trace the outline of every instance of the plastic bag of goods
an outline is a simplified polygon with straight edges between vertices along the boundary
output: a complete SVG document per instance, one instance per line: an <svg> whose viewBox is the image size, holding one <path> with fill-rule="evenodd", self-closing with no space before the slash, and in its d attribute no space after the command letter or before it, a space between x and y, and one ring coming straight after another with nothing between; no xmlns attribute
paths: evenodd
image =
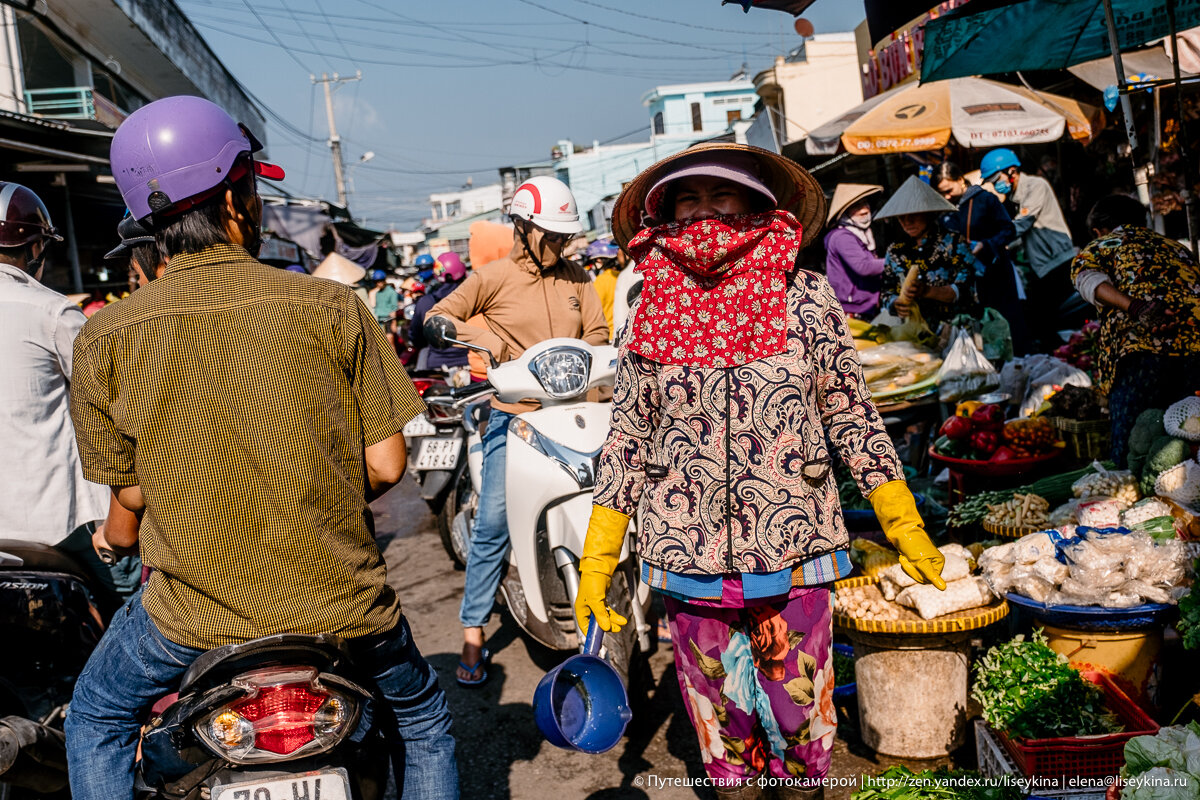
<svg viewBox="0 0 1200 800"><path fill-rule="evenodd" d="M1121 512L1128 506L1123 502L1110 497L1095 496L1080 501L1077 507L1076 512L1079 525L1094 528L1116 527L1121 525Z"/></svg>
<svg viewBox="0 0 1200 800"><path fill-rule="evenodd" d="M910 586L902 591L896 598L897 602L916 611L922 618L928 620L948 614L987 605L992 599L992 594L986 581L979 577L968 577L946 583L946 589L942 591L931 585L923 584Z"/></svg>
<svg viewBox="0 0 1200 800"><path fill-rule="evenodd" d="M975 344L972 335L964 329L956 328L949 347L944 358L939 380L939 397L942 402L953 402L995 390L999 385L999 375Z"/></svg>
<svg viewBox="0 0 1200 800"><path fill-rule="evenodd" d="M970 574L971 553L961 545L951 543L939 548L945 559L941 577L948 583L965 577ZM879 588L886 600L895 600L901 591L917 583L905 572L899 563L884 569L880 574Z"/></svg>
<svg viewBox="0 0 1200 800"><path fill-rule="evenodd" d="M1075 497L1081 499L1099 496L1113 498L1124 502L1126 508L1136 502L1140 497L1137 479L1130 470L1108 470L1095 461L1092 466L1096 471L1083 476L1072 483L1072 490Z"/></svg>

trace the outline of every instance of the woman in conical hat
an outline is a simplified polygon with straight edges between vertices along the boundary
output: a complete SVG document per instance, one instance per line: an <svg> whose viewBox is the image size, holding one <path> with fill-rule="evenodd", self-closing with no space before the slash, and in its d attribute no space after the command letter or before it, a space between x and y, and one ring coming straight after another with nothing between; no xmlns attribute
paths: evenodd
<svg viewBox="0 0 1200 800"><path fill-rule="evenodd" d="M798 252L819 234L825 218L825 197L810 173L774 153L742 145L712 144L690 149L649 167L622 193L612 212L615 240L633 257L645 279L618 361L610 433L600 455L575 607L581 631L594 619L605 631L617 631L627 620L605 602L635 510L642 579L664 595L681 692L719 798L759 798L758 777L810 780L790 783L774 797L820 799L835 734L830 583L851 570L830 450L848 465L914 580L941 586L942 556L925 534L895 450L872 403L841 307L825 277L795 267Z"/></svg>
<svg viewBox="0 0 1200 800"><path fill-rule="evenodd" d="M872 318L878 310L880 277L884 267L884 259L877 255L874 235L872 231L872 198L883 192L883 186L860 184L837 184L827 218L829 230L824 239L826 251L826 275L846 313L864 319Z"/></svg>
<svg viewBox="0 0 1200 800"><path fill-rule="evenodd" d="M973 253L970 244L965 237L946 228L941 219L946 212L954 212L956 208L916 175L909 177L876 215L876 219L895 218L902 235L887 248L881 286L881 307L905 319L911 315L914 304L919 305L921 315L934 331L943 323L962 313L978 313L976 282L984 269Z"/></svg>

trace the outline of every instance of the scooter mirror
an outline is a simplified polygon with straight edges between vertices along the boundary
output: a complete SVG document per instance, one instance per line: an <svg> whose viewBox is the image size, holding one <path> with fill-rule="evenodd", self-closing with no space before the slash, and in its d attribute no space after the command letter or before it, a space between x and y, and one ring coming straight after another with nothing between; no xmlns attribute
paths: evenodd
<svg viewBox="0 0 1200 800"><path fill-rule="evenodd" d="M487 356L492 367L499 366L499 362L488 349L479 345L466 343L457 339L457 331L453 322L445 317L436 316L428 319L423 327L424 336L435 349L443 349L454 346L458 346L479 352Z"/></svg>
<svg viewBox="0 0 1200 800"><path fill-rule="evenodd" d="M449 340L457 339L457 333L454 323L445 317L434 316L427 319L423 327L424 335L433 347L441 350L450 346Z"/></svg>

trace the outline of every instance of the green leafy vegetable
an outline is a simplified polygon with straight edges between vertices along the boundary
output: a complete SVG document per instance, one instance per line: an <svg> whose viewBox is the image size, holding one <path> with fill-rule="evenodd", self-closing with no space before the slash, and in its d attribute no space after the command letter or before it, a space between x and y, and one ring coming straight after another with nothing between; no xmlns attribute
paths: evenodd
<svg viewBox="0 0 1200 800"><path fill-rule="evenodd" d="M833 660L835 680L835 686L843 686L856 682L855 667L855 662L853 657L835 650L833 654Z"/></svg>
<svg viewBox="0 0 1200 800"><path fill-rule="evenodd" d="M1194 587L1178 601L1179 617L1176 628L1181 637L1184 648L1191 650L1200 649L1200 596Z"/></svg>
<svg viewBox="0 0 1200 800"><path fill-rule="evenodd" d="M985 720L994 728L1022 738L1072 737L1118 732L1123 728L1105 705L1101 688L1084 680L1078 671L1068 664L1066 658L1050 649L1042 632L1038 629L1028 641L1022 636L990 649L977 666L972 696L981 703Z"/></svg>
<svg viewBox="0 0 1200 800"><path fill-rule="evenodd" d="M999 782L995 785L979 776L976 772L964 770L926 770L915 773L903 766L894 766L872 778L864 776L862 788L851 796L851 800L1021 800L1022 793L1014 786Z"/></svg>

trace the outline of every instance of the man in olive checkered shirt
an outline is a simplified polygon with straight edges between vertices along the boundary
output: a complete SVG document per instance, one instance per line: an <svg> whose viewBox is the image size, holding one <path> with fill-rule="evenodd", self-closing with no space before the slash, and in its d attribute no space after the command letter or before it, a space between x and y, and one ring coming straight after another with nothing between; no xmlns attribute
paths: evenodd
<svg viewBox="0 0 1200 800"><path fill-rule="evenodd" d="M158 100L128 117L112 144L113 173L132 214L151 228L167 267L158 279L91 317L76 341L72 410L85 477L113 488L121 504L141 517L140 550L153 572L145 587L116 617L77 683L65 727L73 798L131 798L139 728L156 699L175 688L184 670L207 649L283 632L336 634L346 639L358 666L373 675L394 716L393 766L405 797L457 798L457 776L448 707L433 670L417 650L375 541L368 502L398 483L406 465L402 427L424 407L368 308L344 285L266 266L254 259L260 240L261 209L255 173L282 178L282 169L251 160L258 142L219 108L197 97ZM119 549L135 542L108 542Z"/></svg>

